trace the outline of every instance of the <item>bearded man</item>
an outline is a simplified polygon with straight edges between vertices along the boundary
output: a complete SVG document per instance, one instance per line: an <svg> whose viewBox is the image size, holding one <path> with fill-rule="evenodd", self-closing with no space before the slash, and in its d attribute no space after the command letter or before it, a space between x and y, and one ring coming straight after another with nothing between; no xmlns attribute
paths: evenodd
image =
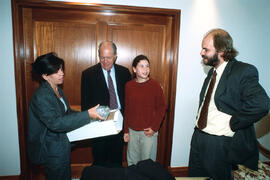
<svg viewBox="0 0 270 180"><path fill-rule="evenodd" d="M222 29L213 29L204 36L202 43L202 49L200 55L202 56L204 65L213 66L209 71L201 90L200 97L199 106L195 129L192 137L191 144L188 173L189 177L209 177L215 180L228 180L233 179L232 174L232 169L238 164L242 164L251 169L257 170L258 166L258 150L255 133L254 124L267 114L269 110L269 98L265 91L259 83L258 71L254 66L234 59L238 53L233 46L233 41L229 33Z"/></svg>

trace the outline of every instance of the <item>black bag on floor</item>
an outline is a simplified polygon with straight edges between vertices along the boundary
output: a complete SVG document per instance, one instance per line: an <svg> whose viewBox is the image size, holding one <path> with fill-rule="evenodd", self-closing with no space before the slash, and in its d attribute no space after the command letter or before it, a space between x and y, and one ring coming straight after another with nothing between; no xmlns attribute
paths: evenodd
<svg viewBox="0 0 270 180"><path fill-rule="evenodd" d="M137 165L128 166L127 168L110 168L98 166L91 166L87 167L83 170L81 180L109 180L107 179L114 180L175 180L175 178L165 169L157 162L155 162L150 159L142 161L141 161L137 163Z"/></svg>

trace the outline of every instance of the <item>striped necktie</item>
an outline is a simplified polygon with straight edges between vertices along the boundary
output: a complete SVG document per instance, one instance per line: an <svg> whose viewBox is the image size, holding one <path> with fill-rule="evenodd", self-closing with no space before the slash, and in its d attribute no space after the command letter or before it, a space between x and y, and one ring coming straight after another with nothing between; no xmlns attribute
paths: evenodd
<svg viewBox="0 0 270 180"><path fill-rule="evenodd" d="M216 79L216 75L217 75L216 71L214 71L211 81L208 88L207 93L205 97L205 99L201 110L200 115L198 122L198 127L200 130L204 129L207 125L208 110L209 106L210 99L212 94Z"/></svg>
<svg viewBox="0 0 270 180"><path fill-rule="evenodd" d="M118 107L117 98L116 100L116 95L112 79L110 73L110 69L108 72L107 70L108 87L110 98L110 106L109 104L110 109L117 109Z"/></svg>

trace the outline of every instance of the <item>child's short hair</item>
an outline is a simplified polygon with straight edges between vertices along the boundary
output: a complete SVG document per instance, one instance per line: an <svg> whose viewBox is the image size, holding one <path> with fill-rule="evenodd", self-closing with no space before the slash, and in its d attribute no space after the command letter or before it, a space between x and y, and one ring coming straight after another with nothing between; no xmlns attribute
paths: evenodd
<svg viewBox="0 0 270 180"><path fill-rule="evenodd" d="M136 68L137 64L142 60L147 60L150 66L150 62L147 56L143 55L139 55L135 57L132 64L132 67Z"/></svg>

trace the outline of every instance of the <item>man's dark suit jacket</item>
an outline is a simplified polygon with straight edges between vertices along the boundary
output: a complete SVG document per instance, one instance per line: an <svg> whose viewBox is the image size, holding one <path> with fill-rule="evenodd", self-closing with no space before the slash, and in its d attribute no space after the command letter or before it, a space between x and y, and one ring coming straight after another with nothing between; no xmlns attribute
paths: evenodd
<svg viewBox="0 0 270 180"><path fill-rule="evenodd" d="M61 88L58 88L59 93L63 98L68 108L66 112L63 104L56 95L50 85L45 80L35 92L32 97L29 105L28 120L28 156L32 163L38 164L49 163L66 163L70 158L70 143L67 137L66 132L68 132L78 128L90 122L89 115L87 111L83 112L77 112L70 109L68 103L64 94Z"/></svg>
<svg viewBox="0 0 270 180"><path fill-rule="evenodd" d="M256 67L236 60L229 61L223 73L216 90L214 98L215 103L218 110L232 116L230 122L231 129L235 132L230 147L228 147L228 160L233 164L242 164L252 169L257 169L258 159L258 150L254 127L253 124L258 121L268 113L269 109L269 98L264 90L258 82L258 73ZM200 107L202 104L206 89L214 69L212 68L209 72L207 77L204 82L200 95Z"/></svg>
<svg viewBox="0 0 270 180"><path fill-rule="evenodd" d="M110 98L108 89L102 69L101 64L99 63L82 72L81 87L81 106L82 110L85 110L89 108L93 107L98 104L106 106L109 106L109 100ZM115 73L115 77L117 86L117 90L121 107L122 114L124 110L124 98L125 84L132 78L128 69L122 66L115 64L114 63Z"/></svg>

